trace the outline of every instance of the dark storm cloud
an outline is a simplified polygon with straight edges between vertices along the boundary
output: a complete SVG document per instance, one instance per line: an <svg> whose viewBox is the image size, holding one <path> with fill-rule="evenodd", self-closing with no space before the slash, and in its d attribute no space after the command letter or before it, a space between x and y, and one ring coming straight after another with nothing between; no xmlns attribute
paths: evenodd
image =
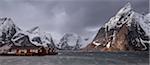
<svg viewBox="0 0 150 65"><path fill-rule="evenodd" d="M148 4L149 6L148 0L0 0L0 17L9 16L7 17L12 17L14 21L17 25L23 29L29 29L35 26L40 26L41 30L51 32L53 36L57 38L60 37L61 37L61 35L67 32L72 32L85 36L91 36L106 22L113 16L115 15L120 8L124 6L127 2L131 2L132 5L134 10L140 13L148 13Z"/></svg>

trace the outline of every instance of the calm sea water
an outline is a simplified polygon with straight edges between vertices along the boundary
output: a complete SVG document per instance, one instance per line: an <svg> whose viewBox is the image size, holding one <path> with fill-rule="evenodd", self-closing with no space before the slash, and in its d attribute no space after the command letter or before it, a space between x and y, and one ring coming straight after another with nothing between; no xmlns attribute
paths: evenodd
<svg viewBox="0 0 150 65"><path fill-rule="evenodd" d="M149 53L147 52L142 52L144 53L138 52L122 52L114 53L116 52L111 53L97 52L90 53L84 52L68 52L62 53L64 52L60 53L58 54L60 55L46 56L0 56L0 65L149 65Z"/></svg>

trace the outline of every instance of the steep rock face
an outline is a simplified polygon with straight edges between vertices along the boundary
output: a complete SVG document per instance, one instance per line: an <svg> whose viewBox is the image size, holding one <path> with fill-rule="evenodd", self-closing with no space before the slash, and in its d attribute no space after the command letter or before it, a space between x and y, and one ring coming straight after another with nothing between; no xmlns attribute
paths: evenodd
<svg viewBox="0 0 150 65"><path fill-rule="evenodd" d="M41 46L55 48L55 45L51 36L51 34L43 32L41 32L39 31L39 27L34 27L33 29L26 31L20 31L16 33L12 39L12 41L13 41L15 45L20 46Z"/></svg>
<svg viewBox="0 0 150 65"><path fill-rule="evenodd" d="M124 24L123 27L122 27L117 31L116 32L116 36L114 39L112 34L111 36L109 32L109 34L108 38L105 38L105 35L102 34L102 29L99 30L99 32L101 32L102 35L98 36L97 34L98 40L96 37L96 41L94 40L93 39L93 43L89 44L85 49L88 51L99 51L97 50L104 51L124 51L128 50L128 37L127 39L128 31L128 26L127 28L126 24ZM101 33L97 33L99 34Z"/></svg>
<svg viewBox="0 0 150 65"><path fill-rule="evenodd" d="M128 38L127 40L128 31L128 27L127 29L126 25L125 23L117 33L116 31L116 36L113 40L113 38L109 38L108 41L107 45L106 43L106 48L103 48L102 51L126 51L128 47L127 48L128 44Z"/></svg>
<svg viewBox="0 0 150 65"><path fill-rule="evenodd" d="M150 22L149 21L148 17L137 13L132 10L131 5L129 2L128 4L127 4L122 8L120 10L117 14L113 17L101 28L100 29L97 34L95 38L92 42L92 43L88 45L85 49L92 50L109 51L130 51L128 50L135 51L141 51L148 50L150 42L149 33L150 29L149 24L146 24L146 22Z"/></svg>
<svg viewBox="0 0 150 65"><path fill-rule="evenodd" d="M81 37L76 34L66 33L60 40L59 45L58 43L58 48L64 50L76 50L80 49L81 45L82 45L82 41Z"/></svg>

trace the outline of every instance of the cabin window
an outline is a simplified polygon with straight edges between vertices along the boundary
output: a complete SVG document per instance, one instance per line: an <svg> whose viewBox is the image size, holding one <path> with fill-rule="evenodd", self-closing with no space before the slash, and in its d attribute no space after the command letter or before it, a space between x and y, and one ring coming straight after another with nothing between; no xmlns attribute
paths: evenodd
<svg viewBox="0 0 150 65"><path fill-rule="evenodd" d="M27 53L27 50L19 50L19 53Z"/></svg>
<svg viewBox="0 0 150 65"><path fill-rule="evenodd" d="M34 49L31 49L30 52L38 53L38 50Z"/></svg>

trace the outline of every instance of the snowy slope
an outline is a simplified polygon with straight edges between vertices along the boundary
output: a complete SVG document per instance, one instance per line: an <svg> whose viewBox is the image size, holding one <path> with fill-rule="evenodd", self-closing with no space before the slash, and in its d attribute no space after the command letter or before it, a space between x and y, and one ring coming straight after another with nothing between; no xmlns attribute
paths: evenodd
<svg viewBox="0 0 150 65"><path fill-rule="evenodd" d="M145 18L144 24L145 22L146 26L147 31L146 31L150 38L150 13L147 13L149 14L145 15L144 20Z"/></svg>
<svg viewBox="0 0 150 65"><path fill-rule="evenodd" d="M14 23L11 18L0 18L0 47L3 46L5 46L9 44L10 43L11 43L18 46L38 46L51 47L55 47L53 40L51 36L51 34L43 32L42 33L39 29L39 27L35 27L30 30L26 31L24 31L17 27Z"/></svg>
<svg viewBox="0 0 150 65"><path fill-rule="evenodd" d="M75 50L80 49L83 43L83 39L78 35L73 33L68 33L64 34L64 35L60 40L59 45L58 43L58 48L68 50Z"/></svg>
<svg viewBox="0 0 150 65"><path fill-rule="evenodd" d="M122 26L124 23L129 22L129 25L131 23L129 21L132 19L134 12L132 11L131 4L129 3L127 3L124 7L120 9L118 13L107 22L104 27L107 29L108 29L108 32L111 28L112 29L116 27L122 27Z"/></svg>
<svg viewBox="0 0 150 65"><path fill-rule="evenodd" d="M149 13L144 16L150 21L150 13Z"/></svg>
<svg viewBox="0 0 150 65"><path fill-rule="evenodd" d="M24 36L25 37L28 38L28 41L30 45L32 44L36 46L40 46L49 47L55 47L53 40L51 36L51 34L45 32L41 32L39 29L39 27L34 27L33 29L26 31L20 31L15 34L12 40L12 42L13 40L16 45L20 45L22 44L18 43L20 41L25 40ZM18 41L17 44L16 41Z"/></svg>
<svg viewBox="0 0 150 65"><path fill-rule="evenodd" d="M133 17L135 20L142 28L149 37L150 37L150 23L147 22L150 22L148 18L147 18L143 15L136 13L135 13Z"/></svg>
<svg viewBox="0 0 150 65"><path fill-rule="evenodd" d="M4 18L0 18L0 46L7 43L11 41L11 39L16 32L20 30L14 23L11 18L6 18L8 17Z"/></svg>

